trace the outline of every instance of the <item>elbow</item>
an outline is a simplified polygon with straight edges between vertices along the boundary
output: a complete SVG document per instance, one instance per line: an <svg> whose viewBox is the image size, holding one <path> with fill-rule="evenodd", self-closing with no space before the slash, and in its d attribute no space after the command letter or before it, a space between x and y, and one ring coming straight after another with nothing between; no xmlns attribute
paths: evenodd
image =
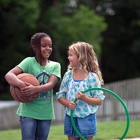
<svg viewBox="0 0 140 140"><path fill-rule="evenodd" d="M57 81L50 81L52 82L47 82L50 84L50 88L53 89L57 83Z"/></svg>
<svg viewBox="0 0 140 140"><path fill-rule="evenodd" d="M6 74L5 77L6 81L7 79L7 75L9 74Z"/></svg>

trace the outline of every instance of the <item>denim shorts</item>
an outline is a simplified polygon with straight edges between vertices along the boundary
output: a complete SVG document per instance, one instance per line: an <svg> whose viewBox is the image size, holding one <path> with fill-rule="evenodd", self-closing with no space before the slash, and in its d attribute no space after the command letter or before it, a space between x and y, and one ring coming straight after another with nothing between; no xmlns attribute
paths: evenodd
<svg viewBox="0 0 140 140"><path fill-rule="evenodd" d="M51 124L51 120L38 120L31 118L20 116L20 123L22 136L22 140L47 140L47 139L49 132Z"/></svg>
<svg viewBox="0 0 140 140"><path fill-rule="evenodd" d="M84 118L80 118L74 117L74 122L76 127L81 135L86 138L88 137L92 137L92 136L96 135L96 126L97 128L96 114L90 114L90 115ZM70 118L70 116L66 115L65 114L64 125L64 134L68 136L73 136L71 137L79 138L78 134L75 131L72 125Z"/></svg>

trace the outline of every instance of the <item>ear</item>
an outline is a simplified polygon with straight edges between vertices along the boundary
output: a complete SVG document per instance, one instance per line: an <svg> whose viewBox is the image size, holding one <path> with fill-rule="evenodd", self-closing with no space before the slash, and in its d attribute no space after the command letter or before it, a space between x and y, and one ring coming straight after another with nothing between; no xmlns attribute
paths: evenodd
<svg viewBox="0 0 140 140"><path fill-rule="evenodd" d="M34 45L32 45L32 49L36 52L36 46Z"/></svg>

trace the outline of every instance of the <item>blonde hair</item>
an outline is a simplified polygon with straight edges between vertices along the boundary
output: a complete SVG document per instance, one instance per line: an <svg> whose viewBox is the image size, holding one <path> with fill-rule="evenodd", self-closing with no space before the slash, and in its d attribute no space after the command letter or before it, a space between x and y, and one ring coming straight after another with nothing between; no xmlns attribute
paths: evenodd
<svg viewBox="0 0 140 140"><path fill-rule="evenodd" d="M100 70L97 57L93 49L93 46L92 45L85 42L76 42L78 43L73 43L73 44L69 46L69 50L70 50L74 51L77 56L79 60L80 66L80 68L88 72L92 72L96 73L102 85L104 82L102 76L102 74ZM69 64L68 66L68 70L74 69L75 68L71 68Z"/></svg>

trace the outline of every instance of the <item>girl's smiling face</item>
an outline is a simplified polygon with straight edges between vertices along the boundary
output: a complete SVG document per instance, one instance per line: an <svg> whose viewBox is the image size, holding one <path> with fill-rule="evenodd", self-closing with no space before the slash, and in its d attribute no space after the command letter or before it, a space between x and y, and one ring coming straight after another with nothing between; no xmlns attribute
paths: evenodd
<svg viewBox="0 0 140 140"><path fill-rule="evenodd" d="M78 57L77 56L74 51L70 49L68 52L68 59L71 67L78 67L79 65Z"/></svg>
<svg viewBox="0 0 140 140"><path fill-rule="evenodd" d="M41 46L40 48L41 50L41 55L42 59L48 59L52 52L52 42L50 38L48 37L45 37L41 38L41 44L40 42Z"/></svg>

